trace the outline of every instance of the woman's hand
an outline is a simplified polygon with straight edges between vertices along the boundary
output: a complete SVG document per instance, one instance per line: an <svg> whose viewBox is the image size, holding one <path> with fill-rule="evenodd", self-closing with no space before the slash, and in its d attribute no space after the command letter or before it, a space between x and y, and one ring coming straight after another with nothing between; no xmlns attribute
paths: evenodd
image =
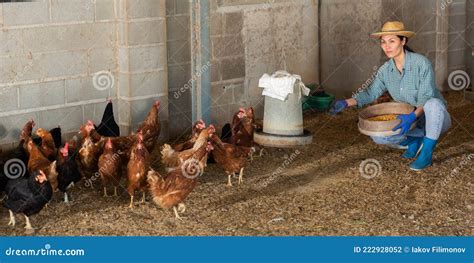
<svg viewBox="0 0 474 263"><path fill-rule="evenodd" d="M345 100L336 100L331 107L331 109L329 111L330 114L334 116L335 115L344 110L348 107L348 102Z"/></svg>
<svg viewBox="0 0 474 263"><path fill-rule="evenodd" d="M414 111L409 114L403 114L398 116L397 119L399 119L402 121L391 131L395 131L401 128L400 135L405 135L409 131L412 124L413 124L417 117Z"/></svg>
<svg viewBox="0 0 474 263"><path fill-rule="evenodd" d="M331 115L335 115L349 107L357 105L357 101L355 99L351 98L352 99L342 100L338 100L334 103L333 103L329 112Z"/></svg>

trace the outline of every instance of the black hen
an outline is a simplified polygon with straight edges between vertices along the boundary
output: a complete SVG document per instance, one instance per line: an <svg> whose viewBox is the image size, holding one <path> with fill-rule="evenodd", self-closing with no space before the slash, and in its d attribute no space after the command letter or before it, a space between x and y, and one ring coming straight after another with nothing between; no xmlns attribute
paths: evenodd
<svg viewBox="0 0 474 263"><path fill-rule="evenodd" d="M69 198L67 192L68 188L75 183L79 182L81 178L81 175L78 169L77 164L75 160L76 153L73 149L69 149L69 145L67 142L64 147L60 149L58 157L58 164L57 168L58 172L58 188L64 195L64 202L67 203L69 202Z"/></svg>
<svg viewBox="0 0 474 263"><path fill-rule="evenodd" d="M58 127L51 130L50 131L51 134L53 138L55 146L58 150L61 147L62 143L62 136L61 129L58 125Z"/></svg>
<svg viewBox="0 0 474 263"><path fill-rule="evenodd" d="M96 131L102 136L107 137L119 137L120 135L120 129L114 118L113 107L112 100L109 100L104 112L101 123L100 122L99 126L95 127Z"/></svg>
<svg viewBox="0 0 474 263"><path fill-rule="evenodd" d="M15 222L14 213L21 213L25 215L27 229L32 229L30 222L28 217L35 214L39 213L50 200L52 196L53 190L44 173L41 172L32 174L32 176L9 180L5 188L5 191L7 195L7 199L4 203L4 207L10 210L10 225L14 226Z"/></svg>

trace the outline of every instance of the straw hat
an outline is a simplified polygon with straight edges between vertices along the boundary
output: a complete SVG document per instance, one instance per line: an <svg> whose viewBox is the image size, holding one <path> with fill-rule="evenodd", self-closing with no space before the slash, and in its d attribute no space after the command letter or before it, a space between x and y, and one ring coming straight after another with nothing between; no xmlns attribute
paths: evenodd
<svg viewBox="0 0 474 263"><path fill-rule="evenodd" d="M389 21L384 24L380 32L376 32L371 34L370 37L375 38L380 38L381 36L388 35L395 35L404 36L408 38L409 38L416 34L412 31L409 31L405 30L404 24L402 22L396 21Z"/></svg>

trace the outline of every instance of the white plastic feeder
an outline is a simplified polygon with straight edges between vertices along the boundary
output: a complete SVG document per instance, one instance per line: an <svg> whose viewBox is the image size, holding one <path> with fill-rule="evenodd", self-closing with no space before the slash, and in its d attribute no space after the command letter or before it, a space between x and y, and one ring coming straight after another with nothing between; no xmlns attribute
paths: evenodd
<svg viewBox="0 0 474 263"><path fill-rule="evenodd" d="M310 144L312 141L312 135L303 128L303 120L302 101L303 97L300 80L297 80L293 87L293 93L290 93L285 101L282 101L265 95L264 113L263 130L257 131L254 134L254 138L255 142L261 145L271 147L289 147Z"/></svg>

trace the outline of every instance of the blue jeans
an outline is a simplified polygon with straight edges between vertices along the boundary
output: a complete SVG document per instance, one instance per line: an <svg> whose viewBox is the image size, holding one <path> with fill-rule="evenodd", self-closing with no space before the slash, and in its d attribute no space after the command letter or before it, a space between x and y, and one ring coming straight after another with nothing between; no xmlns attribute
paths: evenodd
<svg viewBox="0 0 474 263"><path fill-rule="evenodd" d="M439 99L435 98L432 98L426 102L424 106L424 114L419 118L415 128L411 130L405 135L396 135L384 137L375 136L371 136L372 140L377 144L386 145L395 148L401 148L400 143L406 140L407 136L416 137L427 137L433 140L438 140L440 136L446 132L451 126L451 118L443 102Z"/></svg>

